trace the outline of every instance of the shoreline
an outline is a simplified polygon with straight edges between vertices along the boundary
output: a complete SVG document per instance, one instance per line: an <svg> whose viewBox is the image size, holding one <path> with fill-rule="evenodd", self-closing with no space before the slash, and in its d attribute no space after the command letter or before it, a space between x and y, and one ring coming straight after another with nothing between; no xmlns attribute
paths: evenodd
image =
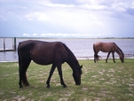
<svg viewBox="0 0 134 101"><path fill-rule="evenodd" d="M79 60L93 60L95 58L93 56L81 57L83 56L79 57L76 57L78 61ZM127 55L125 53L125 58L123 59L134 59L134 54L130 55L131 54ZM19 62L15 60L13 61L0 61L0 63L9 62ZM107 57L103 56L99 59L101 60L105 60L106 58ZM119 57L115 57L115 59L119 59ZM112 57L109 57L109 59L112 59Z"/></svg>

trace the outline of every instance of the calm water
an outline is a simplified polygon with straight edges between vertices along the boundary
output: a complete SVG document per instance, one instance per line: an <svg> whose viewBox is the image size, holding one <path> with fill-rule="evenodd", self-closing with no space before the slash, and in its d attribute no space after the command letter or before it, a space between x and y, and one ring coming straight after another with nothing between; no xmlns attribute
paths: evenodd
<svg viewBox="0 0 134 101"><path fill-rule="evenodd" d="M66 44L71 50L75 55L78 58L85 58L92 59L94 54L93 51L93 47L92 49L93 43L100 41L107 42L114 42L121 48L125 55L125 57L132 58L134 57L134 39L35 39L38 40L47 41L51 42L56 41L60 41ZM18 57L17 52L13 51L8 51L10 52L0 52L0 61L18 61ZM6 49L12 49L13 45L13 40L8 38L6 40L5 38ZM4 39L0 38L0 50L4 49L3 48L3 40ZM99 55L103 58L104 58L108 55L105 53L99 52ZM18 47L18 43L25 40L29 40L27 39L21 39L17 38L16 40L17 44ZM119 57L117 56L119 55L115 54L116 57ZM111 59L111 54L110 57Z"/></svg>

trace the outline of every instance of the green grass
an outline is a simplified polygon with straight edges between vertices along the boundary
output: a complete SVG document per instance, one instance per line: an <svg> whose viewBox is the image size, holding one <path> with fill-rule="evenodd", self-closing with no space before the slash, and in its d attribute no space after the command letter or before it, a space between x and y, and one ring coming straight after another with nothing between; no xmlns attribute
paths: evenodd
<svg viewBox="0 0 134 101"><path fill-rule="evenodd" d="M29 67L27 73L28 79L31 86L27 87L22 88L24 89L19 89L18 80L18 63L0 63L0 101L40 101L92 101L133 101L134 99L134 59L127 59L126 58L125 63L121 63L118 59L114 64L112 60L107 61L109 62L105 64L105 60L98 61L100 62L98 63L94 63L93 60L79 60L80 64L84 65L83 66L82 83L80 86L76 86L72 76L72 71L70 67L65 63L62 65L63 69L63 74L64 80L68 87L67 88L63 88L60 84L59 76L56 68L55 72L52 77L51 82L51 88L46 88L46 84L45 83L47 79L51 65L45 66L41 66L36 64L32 62Z"/></svg>

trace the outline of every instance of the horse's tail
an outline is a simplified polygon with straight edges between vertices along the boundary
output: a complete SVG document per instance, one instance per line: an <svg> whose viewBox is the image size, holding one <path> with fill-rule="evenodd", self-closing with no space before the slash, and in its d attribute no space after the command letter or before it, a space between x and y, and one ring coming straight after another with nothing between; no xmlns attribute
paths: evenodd
<svg viewBox="0 0 134 101"><path fill-rule="evenodd" d="M94 56L94 61L95 63L97 59L97 61L100 60L100 57L97 53L95 46L95 44L93 44Z"/></svg>
<svg viewBox="0 0 134 101"><path fill-rule="evenodd" d="M22 76L21 69L21 60L20 56L21 58L20 51L20 47L21 41L18 46L18 58L19 70L19 84L20 88L24 87L22 85L22 77L21 74Z"/></svg>
<svg viewBox="0 0 134 101"><path fill-rule="evenodd" d="M21 41L18 46L18 58L19 68L20 66L20 47Z"/></svg>

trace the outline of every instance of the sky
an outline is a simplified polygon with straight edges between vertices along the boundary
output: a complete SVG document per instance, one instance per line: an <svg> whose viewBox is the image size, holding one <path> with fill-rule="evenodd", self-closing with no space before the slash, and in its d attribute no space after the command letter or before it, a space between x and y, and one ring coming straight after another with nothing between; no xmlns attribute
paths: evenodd
<svg viewBox="0 0 134 101"><path fill-rule="evenodd" d="M86 38L117 37L134 37L134 0L0 0L0 37L40 37L49 38L53 37L58 38Z"/></svg>

